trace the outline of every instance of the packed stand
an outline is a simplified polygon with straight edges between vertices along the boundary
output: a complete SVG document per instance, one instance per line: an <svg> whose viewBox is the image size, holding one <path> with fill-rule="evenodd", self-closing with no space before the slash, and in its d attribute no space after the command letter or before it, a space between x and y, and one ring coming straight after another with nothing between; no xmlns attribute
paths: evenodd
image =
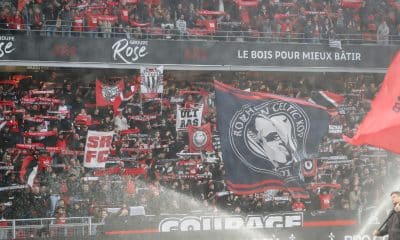
<svg viewBox="0 0 400 240"><path fill-rule="evenodd" d="M341 133L352 135L357 124L368 110L370 101L376 93L382 76L366 74L324 77L302 77L300 81L286 80L278 74L261 75L249 73L225 73L192 82L177 80L172 73L164 77L164 92L162 97L151 101L141 99L137 91L124 107L121 114L114 114L112 107L96 108L94 79L82 79L68 80L62 72L45 75L41 74L36 76L14 75L0 82L1 103L0 120L0 146L2 159L0 167L1 217L6 219L54 217L59 220L66 217L93 216L101 222L107 215L118 216L169 213L174 214L200 211L213 213L226 212L241 214L294 210L299 211L318 209L345 209L358 210L374 205L398 170L398 159L381 150L367 147L353 148L341 141ZM216 78L239 88L279 94L307 100L316 90L330 90L345 96L345 101L336 109L331 109L333 129L323 141L320 148L321 158L316 159L316 170L314 174L304 176L304 185L311 197L306 199L292 199L289 192L270 190L260 194L237 196L228 190L223 181L224 170L220 156L213 98L213 88L210 80ZM214 145L212 153L188 154L188 134L183 131L177 132L175 126L176 105L190 107L205 103L208 107L203 116L203 123L211 123ZM88 130L115 131L111 154L104 169L95 170L83 167L83 154ZM97 78L106 83L113 82L117 79L123 79L126 86L138 87L138 75L130 76ZM33 171L37 171L37 175L31 178Z"/></svg>
<svg viewBox="0 0 400 240"><path fill-rule="evenodd" d="M0 13L0 26L2 34L59 36L100 37L106 38L115 37L125 37L131 39L158 38L171 39L194 38L211 38L219 40L229 40L238 41L258 39L262 41L288 41L312 43L319 43L328 39L346 39L348 43L375 42L382 44L393 43L399 39L400 29L399 14L400 4L394 0L290 0L190 0L186 1L174 0L31 0L27 1L2 1Z"/></svg>

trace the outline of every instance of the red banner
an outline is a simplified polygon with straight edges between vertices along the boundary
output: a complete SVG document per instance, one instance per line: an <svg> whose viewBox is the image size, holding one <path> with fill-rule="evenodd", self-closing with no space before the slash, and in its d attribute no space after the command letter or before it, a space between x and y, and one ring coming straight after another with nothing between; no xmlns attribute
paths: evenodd
<svg viewBox="0 0 400 240"><path fill-rule="evenodd" d="M5 106L14 107L14 102L12 101L0 101L0 106Z"/></svg>
<svg viewBox="0 0 400 240"><path fill-rule="evenodd" d="M140 129L136 128L132 129L130 129L122 130L120 133L120 135L137 134L140 132Z"/></svg>
<svg viewBox="0 0 400 240"><path fill-rule="evenodd" d="M363 5L364 0L342 0L341 2L341 6L344 8L353 8L358 9L356 8L361 8Z"/></svg>
<svg viewBox="0 0 400 240"><path fill-rule="evenodd" d="M122 175L146 175L146 169L142 168L126 168L122 173Z"/></svg>
<svg viewBox="0 0 400 240"><path fill-rule="evenodd" d="M99 170L94 171L94 176L100 177L98 176L117 175L117 174L124 175L146 175L146 169L142 168L130 168L122 169L119 167L114 167L110 168Z"/></svg>
<svg viewBox="0 0 400 240"><path fill-rule="evenodd" d="M212 145L212 141L211 126L208 122L208 124L200 126L201 127L195 127L191 125L188 127L189 143L189 152L198 152L202 150L204 150L208 152L210 152L213 150Z"/></svg>
<svg viewBox="0 0 400 240"><path fill-rule="evenodd" d="M123 80L121 80L115 85L107 85L98 80L96 80L96 106L104 106L113 105L113 104L115 100L120 94L123 90L124 89L124 85Z"/></svg>
<svg viewBox="0 0 400 240"><path fill-rule="evenodd" d="M239 6L255 7L257 7L259 2L258 0L237 0L236 4Z"/></svg>
<svg viewBox="0 0 400 240"><path fill-rule="evenodd" d="M304 177L311 177L316 176L317 172L317 161L314 159L305 159L307 160L303 160L302 165L302 173Z"/></svg>
<svg viewBox="0 0 400 240"><path fill-rule="evenodd" d="M57 134L57 131L48 131L44 132L25 132L24 135L26 137L44 137L53 136Z"/></svg>
<svg viewBox="0 0 400 240"><path fill-rule="evenodd" d="M94 176L103 176L119 174L121 170L120 167L113 167L111 168L110 168L99 170L94 171Z"/></svg>

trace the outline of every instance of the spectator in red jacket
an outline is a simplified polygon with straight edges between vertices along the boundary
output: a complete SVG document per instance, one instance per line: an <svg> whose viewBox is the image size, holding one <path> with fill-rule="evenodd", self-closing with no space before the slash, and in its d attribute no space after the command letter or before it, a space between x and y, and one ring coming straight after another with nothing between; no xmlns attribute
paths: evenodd
<svg viewBox="0 0 400 240"><path fill-rule="evenodd" d="M11 19L10 28L14 34L23 34L25 29L24 20L21 15L20 11L16 11L14 15Z"/></svg>

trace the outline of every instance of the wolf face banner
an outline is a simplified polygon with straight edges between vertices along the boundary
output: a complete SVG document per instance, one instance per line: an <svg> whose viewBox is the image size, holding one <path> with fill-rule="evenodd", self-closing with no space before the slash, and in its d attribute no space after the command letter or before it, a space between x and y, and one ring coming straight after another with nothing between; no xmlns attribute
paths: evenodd
<svg viewBox="0 0 400 240"><path fill-rule="evenodd" d="M105 84L98 80L96 80L96 106L104 106L113 105L113 104L115 100L120 94L123 90L124 88L124 84L123 80L118 81L115 85L109 85Z"/></svg>
<svg viewBox="0 0 400 240"><path fill-rule="evenodd" d="M293 196L301 197L303 191L299 184L300 162L304 159L315 155L320 141L328 130L329 116L323 107L295 99L286 98L270 94L242 91L215 81L218 129L220 133L223 158L226 172L226 182L230 190L238 194L247 194L260 192L270 189L282 189L289 190Z"/></svg>
<svg viewBox="0 0 400 240"><path fill-rule="evenodd" d="M141 75L141 93L144 94L159 94L163 93L163 66L159 66L161 67L149 68L145 67L141 67L140 71Z"/></svg>

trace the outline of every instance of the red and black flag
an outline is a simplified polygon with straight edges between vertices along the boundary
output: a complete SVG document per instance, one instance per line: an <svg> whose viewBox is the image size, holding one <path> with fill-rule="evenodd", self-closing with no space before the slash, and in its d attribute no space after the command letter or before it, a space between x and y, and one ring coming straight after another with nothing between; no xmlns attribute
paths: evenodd
<svg viewBox="0 0 400 240"><path fill-rule="evenodd" d="M315 91L311 93L311 101L316 104L321 105L327 108L336 108L341 104L343 103L345 99L344 96L328 91Z"/></svg>
<svg viewBox="0 0 400 240"><path fill-rule="evenodd" d="M113 105L113 104L115 100L120 94L123 90L124 88L124 84L123 79L115 83L117 84L112 85L108 85L104 83L99 80L96 80L96 106L104 106Z"/></svg>
<svg viewBox="0 0 400 240"><path fill-rule="evenodd" d="M211 130L211 126L208 122L208 124L199 127L191 126L193 125L188 126L189 144L189 152L193 153L200 152L203 150L209 152L213 151L212 137Z"/></svg>
<svg viewBox="0 0 400 240"><path fill-rule="evenodd" d="M251 194L261 192L270 189L280 189L290 191L293 197L302 198L307 198L308 194L301 187L299 174L302 160L311 158L317 155L319 143L327 132L329 121L329 115L324 107L300 100L264 93L242 91L218 82L214 82L216 94L217 124L220 135L222 155L225 169L225 181L229 189L237 194Z"/></svg>
<svg viewBox="0 0 400 240"><path fill-rule="evenodd" d="M371 104L371 109L358 127L356 134L351 138L344 136L344 140L353 145L361 145L365 144L385 149L396 153L400 153L400 143L399 139L400 135L400 85L399 81L400 71L400 56L399 52L392 62L386 74L385 78L381 87L375 98Z"/></svg>

